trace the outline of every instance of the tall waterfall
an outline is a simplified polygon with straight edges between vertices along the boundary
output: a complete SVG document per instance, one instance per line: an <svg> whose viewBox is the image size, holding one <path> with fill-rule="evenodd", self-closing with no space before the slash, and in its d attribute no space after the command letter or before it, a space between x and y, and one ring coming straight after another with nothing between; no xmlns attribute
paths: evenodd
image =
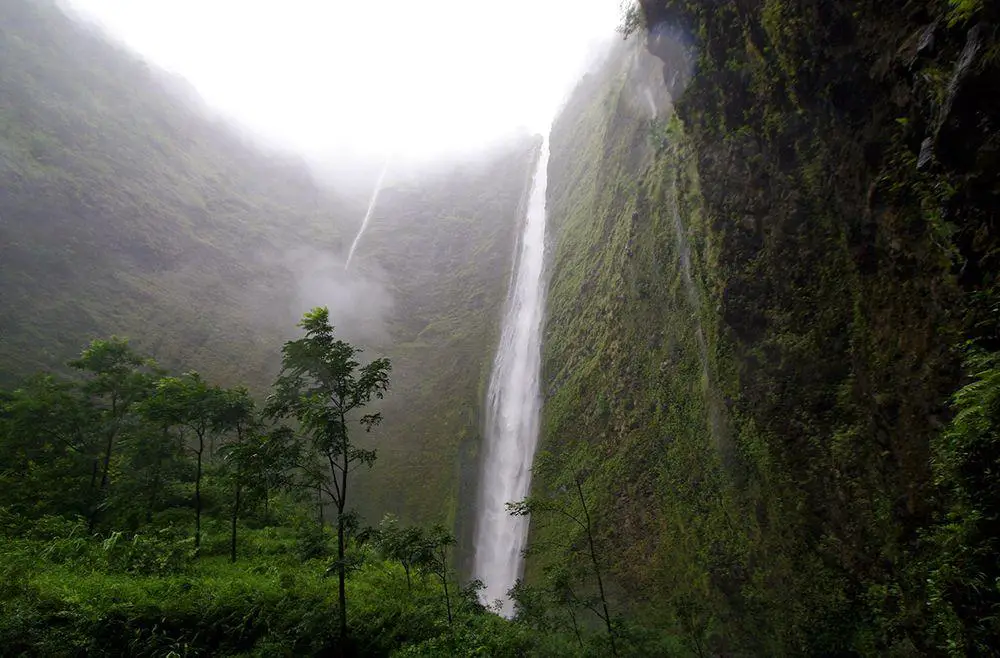
<svg viewBox="0 0 1000 658"><path fill-rule="evenodd" d="M383 186L385 177L389 166L389 158L387 157L375 186L371 199L362 223L357 234L351 245L345 264L344 269L347 270L349 266L361 238L374 212L379 194Z"/></svg>
<svg viewBox="0 0 1000 658"><path fill-rule="evenodd" d="M545 295L544 262L547 172L549 149L547 139L543 144L534 176L507 303L501 338L494 361L488 390L484 457L481 471L473 568L474 576L487 584L481 598L487 604L499 599L503 601L502 613L509 616L513 611L505 593L523 573L522 551L527 539L528 518L509 516L505 507L507 502L521 500L529 494L532 463L538 438L540 405L539 381L541 342Z"/></svg>

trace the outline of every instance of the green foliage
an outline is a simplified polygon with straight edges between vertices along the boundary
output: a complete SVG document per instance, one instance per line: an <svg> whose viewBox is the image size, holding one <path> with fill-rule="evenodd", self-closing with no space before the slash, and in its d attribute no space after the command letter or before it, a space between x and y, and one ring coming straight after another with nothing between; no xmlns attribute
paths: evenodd
<svg viewBox="0 0 1000 658"><path fill-rule="evenodd" d="M950 10L948 16L948 21L950 26L961 24L968 22L983 10L983 0L949 0Z"/></svg>
<svg viewBox="0 0 1000 658"><path fill-rule="evenodd" d="M267 413L272 417L294 418L323 466L309 474L320 495L319 505L324 491L336 507L337 541L337 561L335 565L339 582L340 640L346 643L348 630L345 591L347 569L347 536L354 517L347 508L349 474L361 466L371 467L376 459L376 451L360 447L351 436L348 422L355 422L368 433L382 421L381 412L365 413L356 418L374 399L382 399L389 386L390 361L382 357L363 365L355 360L361 349L335 337L327 307L318 307L306 313L299 325L305 332L305 337L285 343L282 349L282 371L275 383L275 391L268 399Z"/></svg>
<svg viewBox="0 0 1000 658"><path fill-rule="evenodd" d="M964 425L956 453L968 472L945 466L950 397L962 384L958 349L969 337L988 352L997 350L995 304L997 180L993 158L998 111L981 96L996 81L995 34L947 24L950 3L926 2L915 13L877 4L768 2L746 5L654 0L641 3L657 62L624 46L578 86L553 126L549 205L553 250L544 360L543 448L556 457L553 468L537 468L533 496L550 500L580 471L587 471L598 541L608 559L609 599L627 617L681 638L691 653L778 655L984 653L994 627L994 574L975 557L996 551L978 508L959 501L992 498L993 469L968 477L992 458L960 446L991 445ZM580 556L562 545L576 524L557 515L533 523L526 583L540 599L557 599L562 574L583 574ZM661 80L675 81L675 106L650 121L641 101L645 88L661 91Z"/></svg>
<svg viewBox="0 0 1000 658"><path fill-rule="evenodd" d="M323 310L306 316L307 338L286 343L287 367L269 410L300 410L299 429L315 442L307 452L291 428L267 426L244 388L222 389L192 372L182 375L142 373L141 386L126 386L144 360L128 358L101 362L75 381L37 375L20 388L0 393L0 454L34 464L34 469L5 470L0 512L0 641L5 653L161 656L166 655L326 655L342 651L350 655L468 655L531 656L569 655L557 638L547 637L494 615L478 604L476 584L460 588L452 563L455 538L445 527L402 528L389 517L375 533L355 533L356 518L340 507L336 533L314 519L309 454L313 449L332 450L351 467L371 462L367 452L354 452L346 436L349 407L357 411L387 388L388 364L382 359L363 365L355 361L356 348L334 338ZM117 427L100 522L88 528L87 507L75 503L72 486L95 486L108 428ZM69 447L83 451L81 460L66 460ZM384 559L360 541L371 536ZM342 589L334 595L331 574L336 572ZM29 496L38 493L43 504L28 504ZM349 597L353 611L347 619L345 603ZM346 634L337 620L350 620ZM349 417L369 425L376 419Z"/></svg>
<svg viewBox="0 0 1000 658"><path fill-rule="evenodd" d="M992 655L994 638L1000 633L1000 576L995 557L1000 549L1000 538L995 531L1000 515L1000 478L996 477L1000 469L1000 355L971 347L965 365L973 379L954 395L955 418L933 446L935 482L946 511L926 537L929 544L926 560L917 567L926 578L928 606L932 614L933 633L938 649L950 655Z"/></svg>

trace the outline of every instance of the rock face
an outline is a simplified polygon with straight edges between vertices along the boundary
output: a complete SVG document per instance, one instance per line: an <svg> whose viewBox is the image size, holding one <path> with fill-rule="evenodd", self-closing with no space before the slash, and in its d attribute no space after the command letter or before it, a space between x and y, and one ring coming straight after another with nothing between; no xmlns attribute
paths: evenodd
<svg viewBox="0 0 1000 658"><path fill-rule="evenodd" d="M621 599L637 616L685 636L693 649L762 655L935 652L951 644L980 652L995 629L983 620L997 597L956 576L976 560L953 560L938 539L959 487L942 469L953 393L966 382L962 363L966 339L988 352L1000 348L995 311L1000 184L1000 137L998 8L987 3L813 2L704 3L685 0L643 0L646 33L635 37L657 59L658 90L674 96L676 115L649 119L631 100L638 79L649 80L649 64L623 53L582 83L553 129L550 199L551 226L556 227L545 366L548 395L543 445L554 457L540 468L539 492L557 488L572 474L585 473L606 531L602 541ZM961 467L989 499L989 459L975 458ZM977 525L968 553L980 554L996 530ZM551 551L531 564L536 579L548 561L573 560L574 553ZM539 541L558 532L538 526Z"/></svg>

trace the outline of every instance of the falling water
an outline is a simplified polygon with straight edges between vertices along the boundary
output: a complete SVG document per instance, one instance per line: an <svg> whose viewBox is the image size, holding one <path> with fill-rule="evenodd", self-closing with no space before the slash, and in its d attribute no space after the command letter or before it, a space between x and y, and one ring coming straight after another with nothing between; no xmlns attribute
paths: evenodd
<svg viewBox="0 0 1000 658"><path fill-rule="evenodd" d="M361 238L373 214L379 194L382 188L389 164L389 159L387 157L375 186L371 199L362 223L351 246L343 269L347 270Z"/></svg>
<svg viewBox="0 0 1000 658"><path fill-rule="evenodd" d="M473 573L487 585L481 596L486 604L500 599L503 603L502 613L509 616L512 612L506 592L522 574L523 565L522 554L528 532L528 518L508 515L506 502L521 500L529 494L532 463L538 438L540 405L539 382L541 335L544 305L544 258L547 169L549 151L547 140L543 145L534 176L503 324L501 339L494 361L488 392L484 458L482 462Z"/></svg>
<svg viewBox="0 0 1000 658"><path fill-rule="evenodd" d="M651 90L647 84L643 86L644 95L650 110L651 117L656 118L658 113L656 104Z"/></svg>

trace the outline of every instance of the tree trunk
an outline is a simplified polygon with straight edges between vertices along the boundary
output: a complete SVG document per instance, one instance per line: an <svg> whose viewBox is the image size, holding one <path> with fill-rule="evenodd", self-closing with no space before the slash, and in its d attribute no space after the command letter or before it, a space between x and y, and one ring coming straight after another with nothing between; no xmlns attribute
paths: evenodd
<svg viewBox="0 0 1000 658"><path fill-rule="evenodd" d="M450 605L450 594L448 584L448 570L447 553L446 549L442 544L441 549L441 571L440 576L442 581L446 603L446 608L449 625L451 626L453 622L451 606Z"/></svg>
<svg viewBox="0 0 1000 658"><path fill-rule="evenodd" d="M95 503L91 511L90 517L88 521L88 530L91 534L95 528L100 507L108 483L110 463L115 435L115 431L109 431L102 463L100 485L95 497Z"/></svg>
<svg viewBox="0 0 1000 658"><path fill-rule="evenodd" d="M240 505L241 487L238 483L235 492L235 499L232 512L231 523L230 558L232 563L237 562L237 522Z"/></svg>
<svg viewBox="0 0 1000 658"><path fill-rule="evenodd" d="M347 440L346 425L344 414L340 413L340 420L343 438L341 451L343 460L341 475L341 485L339 489L340 498L337 502L338 542L338 567L340 618L340 636L342 651L346 651L346 644L348 635L346 605L346 565L345 561L346 545L345 529L344 525L345 519L347 488L347 478L349 470L349 445ZM336 479L336 472L331 472L332 476Z"/></svg>
<svg viewBox="0 0 1000 658"><path fill-rule="evenodd" d="M611 652L613 656L618 656L617 652L614 633L608 608L606 595L597 558L589 512L582 492L582 488L579 480L577 479L576 484L580 501L583 509L586 523L586 530L589 547L590 555L598 586L604 614L603 617L606 625L610 643Z"/></svg>
<svg viewBox="0 0 1000 658"><path fill-rule="evenodd" d="M403 564L404 570L406 576L406 580L408 588L408 592L412 593L412 585L411 581L410 568L409 564L404 562Z"/></svg>
<svg viewBox="0 0 1000 658"><path fill-rule="evenodd" d="M345 552L345 542L344 515L342 507L338 509L338 593L340 624L340 636L341 650L345 652L348 631L347 626L346 603L346 575Z"/></svg>
<svg viewBox="0 0 1000 658"><path fill-rule="evenodd" d="M93 533L100 496L97 487L97 478L99 470L100 459L96 456L93 461L93 465L89 490L90 504L90 508L88 511L88 532Z"/></svg>
<svg viewBox="0 0 1000 658"><path fill-rule="evenodd" d="M92 471L89 489L90 492L93 493L97 485L97 477L99 470L99 465L100 461L96 456L93 460Z"/></svg>
<svg viewBox="0 0 1000 658"><path fill-rule="evenodd" d="M582 637L577 623L576 616L571 607L567 607L568 613L571 620L571 625L579 645L582 650L583 644Z"/></svg>
<svg viewBox="0 0 1000 658"><path fill-rule="evenodd" d="M449 625L453 624L452 612L450 604L450 596L447 579L445 578L443 582L444 584L444 589L446 604L447 615L448 619Z"/></svg>
<svg viewBox="0 0 1000 658"><path fill-rule="evenodd" d="M265 484L263 491L263 517L265 526L269 525L269 489Z"/></svg>
<svg viewBox="0 0 1000 658"><path fill-rule="evenodd" d="M200 485L202 474L202 458L204 447L204 437L199 433L199 448L197 452L197 466L195 496L196 518L195 547L195 553L197 557L200 553L201 516L202 506L200 494Z"/></svg>
<svg viewBox="0 0 1000 658"><path fill-rule="evenodd" d="M156 502L156 497L158 488L160 485L160 466L158 465L155 473L147 503L146 518L147 523L151 523L153 518L153 514Z"/></svg>
<svg viewBox="0 0 1000 658"><path fill-rule="evenodd" d="M146 515L147 523L152 523L153 515L155 508L156 500L161 484L163 457L163 453L158 451L155 464L154 479L150 491L147 507ZM164 424L162 432L162 441L164 446L168 444L169 438L169 427Z"/></svg>

